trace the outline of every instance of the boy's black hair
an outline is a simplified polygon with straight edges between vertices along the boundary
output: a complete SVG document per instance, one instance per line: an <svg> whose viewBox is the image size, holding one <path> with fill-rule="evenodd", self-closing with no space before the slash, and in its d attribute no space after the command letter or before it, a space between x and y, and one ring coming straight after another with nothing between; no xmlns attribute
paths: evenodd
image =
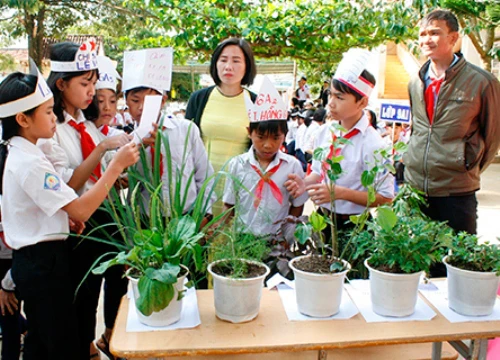
<svg viewBox="0 0 500 360"><path fill-rule="evenodd" d="M369 109L367 109L371 116L370 124L376 129L378 128L377 120L377 116L375 112L373 110Z"/></svg>
<svg viewBox="0 0 500 360"><path fill-rule="evenodd" d="M331 84L333 88L342 93L346 94L350 94L354 96L356 100L356 102L360 101L364 96L353 89L347 85L336 79L332 78ZM362 74L361 72L361 77L362 77L374 86L376 83L375 77L368 71L367 70L363 70Z"/></svg>
<svg viewBox="0 0 500 360"><path fill-rule="evenodd" d="M249 126L250 134L255 131L262 135L270 134L271 135L280 135L281 133L286 136L288 129L287 122L283 120L271 120L267 121L251 122Z"/></svg>
<svg viewBox="0 0 500 360"><path fill-rule="evenodd" d="M448 29L452 32L459 32L459 26L457 18L451 11L447 10L440 9L436 9L425 16L420 22L420 26L426 26L433 21L442 20L446 22Z"/></svg>
<svg viewBox="0 0 500 360"><path fill-rule="evenodd" d="M0 105L23 98L35 92L37 81L37 76L24 74L20 72L15 72L6 77L0 84ZM0 145L0 194L2 194L3 177L6 158L8 154L8 147L6 143L9 140L14 136L19 134L20 127L16 119L16 114L8 117L0 119L2 126L2 142ZM23 112L27 115L31 115L36 109L38 106Z"/></svg>
<svg viewBox="0 0 500 360"><path fill-rule="evenodd" d="M254 58L253 52L249 43L245 39L241 38L228 38L219 43L216 48L211 58L210 67L210 74L214 81L216 85L220 86L221 80L217 71L217 63L225 47L231 45L235 45L239 47L242 51L244 55L245 61L245 73L241 81L241 85L245 85L248 86L252 85L257 72L256 66Z"/></svg>
<svg viewBox="0 0 500 360"><path fill-rule="evenodd" d="M318 109L316 109L313 115L313 119L314 121L323 123L326 116L326 109L325 109L322 107L318 107Z"/></svg>
<svg viewBox="0 0 500 360"><path fill-rule="evenodd" d="M306 110L304 120L304 124L308 127L309 127L313 120L313 118L315 110L309 109L310 110Z"/></svg>
<svg viewBox="0 0 500 360"><path fill-rule="evenodd" d="M158 92L159 95L167 94L168 97L169 93L168 91L166 92L160 93L155 89L149 87L143 86L140 87L138 87L127 90L124 92L125 96L125 99L127 99L129 95L131 95L139 93L143 91L147 91L152 90Z"/></svg>
<svg viewBox="0 0 500 360"><path fill-rule="evenodd" d="M97 80L99 76L98 68L93 70L74 72L57 72L51 71L47 80L47 83L53 93L54 99L54 112L59 122L63 123L64 121L62 98L62 94L56 84L57 80L62 79L65 81L88 73L88 79L91 79L95 73ZM50 49L50 61L73 62L80 45L72 42L60 42L52 45Z"/></svg>

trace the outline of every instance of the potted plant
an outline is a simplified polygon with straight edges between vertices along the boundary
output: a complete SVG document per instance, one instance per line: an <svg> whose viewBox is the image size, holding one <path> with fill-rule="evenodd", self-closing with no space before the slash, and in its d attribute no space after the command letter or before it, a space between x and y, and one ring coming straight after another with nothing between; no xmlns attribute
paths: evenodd
<svg viewBox="0 0 500 360"><path fill-rule="evenodd" d="M444 257L443 261L447 268L448 290L448 299L450 308L460 314L468 316L481 316L490 315L493 311L499 285L500 267L500 248L496 245L487 242L479 244L477 236L461 232L453 238L448 256Z"/></svg>
<svg viewBox="0 0 500 360"><path fill-rule="evenodd" d="M227 226L217 231L220 235L213 242L211 246L211 253L214 261L208 265L208 271L213 278L214 300L216 315L219 319L235 323L248 322L257 317L260 307L260 302L264 280L269 273L269 267L260 261L269 253L268 239L264 237L258 237L249 232L242 231L236 219Z"/></svg>
<svg viewBox="0 0 500 360"><path fill-rule="evenodd" d="M452 230L443 223L432 221L419 210L424 201L422 194L408 185L404 185L391 205L385 205L378 207L376 217L367 222L367 229L354 237L353 242L356 249L355 257L369 253L370 257L364 261L369 271L372 307L374 312L380 315L401 317L411 315L414 311L417 299L419 281L424 271L428 271L432 263L437 261L441 258L452 235Z"/></svg>
<svg viewBox="0 0 500 360"><path fill-rule="evenodd" d="M182 300L185 286L193 286L192 282L184 283L190 269L182 262L192 263L191 269L201 269L203 261L201 241L205 234L200 229L203 217L207 212L212 190L212 177L207 179L199 192L191 209L186 213L184 209L187 197L187 185L182 192L182 181L183 163L180 171L174 172L168 144L168 136L159 132L155 143L156 153L160 153L161 145L165 146L166 159L169 187L169 199L164 198L164 188L159 171L159 157L155 157L156 165L152 169L142 148L140 169L132 168L128 171L129 194L126 202L115 189L104 205L113 220L112 227L118 229L118 234L109 234L104 238L98 238L90 234L89 238L116 246L119 251L105 254L95 262L92 272L96 274L103 274L110 266L123 265L128 268L126 275L131 281L139 320L149 326L166 326L179 320L182 308ZM190 182L195 175L191 173ZM102 259L108 260L101 263Z"/></svg>
<svg viewBox="0 0 500 360"><path fill-rule="evenodd" d="M344 260L345 251L349 248L350 240L345 246L339 257L339 248L337 224L326 217L319 214L315 211L309 216L308 223L299 226L296 233L298 242L303 245L312 234L313 245L308 248L308 254L294 258L288 263L294 274L296 295L298 310L303 314L316 317L326 317L334 315L339 311L340 307L344 281L347 273L351 267L349 263ZM361 182L368 192L368 200L364 212L357 216L352 216L351 220L355 225L352 235L362 231L369 216L369 206L374 203L378 185L382 183L389 172L394 171L388 159L391 153L390 149L385 149L374 152L374 163L371 169L362 172ZM337 154L336 150L350 142L347 138L339 137L334 137L332 141L332 148L317 148L314 152L314 159L322 161L328 181L332 184L342 175L342 169L340 163L343 159L342 155L328 157L328 153ZM331 212L335 214L335 186L330 186ZM322 232L329 225L331 230L332 239L324 239ZM335 126L335 130L346 132L341 126Z"/></svg>

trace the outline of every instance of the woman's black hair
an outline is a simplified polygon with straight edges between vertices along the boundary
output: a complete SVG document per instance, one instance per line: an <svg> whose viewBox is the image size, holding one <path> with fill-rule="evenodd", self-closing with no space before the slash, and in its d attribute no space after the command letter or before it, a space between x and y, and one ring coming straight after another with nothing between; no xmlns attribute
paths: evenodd
<svg viewBox="0 0 500 360"><path fill-rule="evenodd" d="M25 97L35 92L37 81L37 76L24 74L19 72L15 72L6 77L0 84L0 105L8 103ZM5 164L8 153L8 148L6 142L8 141L14 136L19 134L20 127L16 119L16 114L8 117L0 119L2 126L2 142L0 145L0 194L3 194L3 177ZM37 107L24 111L25 115L30 115L35 111Z"/></svg>
<svg viewBox="0 0 500 360"><path fill-rule="evenodd" d="M347 85L336 79L332 78L331 85L332 83L333 88L342 93L346 94L350 94L354 96L356 100L356 102L360 101L365 96L359 93L358 92ZM366 80L373 85L377 84L376 83L375 77L369 72L367 70L363 70L364 71L360 75Z"/></svg>
<svg viewBox="0 0 500 360"><path fill-rule="evenodd" d="M370 113L370 123L373 128L378 129L377 121L377 117L375 112L373 110L369 109L366 110Z"/></svg>
<svg viewBox="0 0 500 360"><path fill-rule="evenodd" d="M93 70L75 72L57 72L51 71L47 80L47 83L53 93L54 99L54 112L59 122L63 123L64 121L62 97L62 93L57 86L56 82L60 79L67 81L75 77L87 74L89 79L96 75L97 79L100 77L97 69ZM70 62L74 61L76 54L81 45L71 42L60 42L62 43L57 43L51 46L50 51L50 61Z"/></svg>
<svg viewBox="0 0 500 360"><path fill-rule="evenodd" d="M271 135L278 135L282 134L286 135L288 130L287 121L281 120L268 120L270 121L251 122L249 126L250 132L251 133L255 131L262 135L270 134Z"/></svg>
<svg viewBox="0 0 500 360"><path fill-rule="evenodd" d="M221 54L225 47L231 45L235 45L239 47L242 51L244 55L246 67L245 68L245 73L241 81L241 85L249 86L253 84L254 79L256 75L256 66L254 58L253 52L249 43L245 39L239 38L229 38L225 40L218 44L211 58L210 69L210 74L214 81L216 85L220 86L221 80L217 71L217 62Z"/></svg>

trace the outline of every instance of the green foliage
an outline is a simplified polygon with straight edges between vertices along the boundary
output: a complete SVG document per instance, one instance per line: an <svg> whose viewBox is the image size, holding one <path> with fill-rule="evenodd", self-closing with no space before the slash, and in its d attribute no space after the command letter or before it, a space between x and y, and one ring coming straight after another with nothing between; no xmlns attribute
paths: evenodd
<svg viewBox="0 0 500 360"><path fill-rule="evenodd" d="M92 273L102 274L111 266L124 265L130 268L131 275L139 279L139 287L140 297L137 302L138 309L146 316L167 306L173 297L177 276L181 271L181 265L187 258L192 259L195 270L201 269L203 264L201 241L204 235L200 228L201 222L208 209L212 192L212 178L208 178L201 188L194 204L188 212L184 211L187 199L187 188L194 175L190 175L188 184L182 184L182 173L185 169L185 160L180 164L173 164L169 146L168 136L159 131L155 144L156 154L164 147L170 194L169 199L164 199L159 171L160 156L156 157L153 171L142 148L141 151L141 164L130 168L128 173L130 192L128 202L124 201L113 187L110 198L104 203L104 207L113 219L113 223L104 225L97 229L101 235L109 226L118 227L118 234L108 234L103 238L89 233L89 239L115 245L121 252L106 254L96 261ZM100 263L102 258L108 257L113 254L113 259ZM186 139L183 160L187 155L188 148ZM220 218L216 217L207 227ZM181 185L186 185L183 191ZM178 165L180 171L176 171Z"/></svg>
<svg viewBox="0 0 500 360"><path fill-rule="evenodd" d="M500 275L500 249L498 245L487 242L480 244L476 235L471 235L465 232L461 232L452 238L450 249L451 251L447 259L448 263L456 267L466 270L482 272L494 272L498 275Z"/></svg>
<svg viewBox="0 0 500 360"><path fill-rule="evenodd" d="M242 261L242 259L257 262L262 262L265 257L269 254L270 250L268 243L268 237L257 236L248 231L244 231L241 227L237 225L238 221L233 221L230 225L218 230L219 236L215 239L211 245L212 252L214 261L224 260L218 265L230 269L231 273L230 277L236 279L241 278L245 278L248 271L248 262Z"/></svg>
<svg viewBox="0 0 500 360"><path fill-rule="evenodd" d="M385 205L377 207L377 216L367 222L367 229L353 236L353 245L355 249L354 258L370 256L369 265L375 268L397 273L412 273L424 270L428 271L432 263L440 260L444 254L446 248L450 243L453 233L448 226L440 222L432 221L421 212L420 207L425 203L420 193L414 190L408 185L404 185L391 205Z"/></svg>
<svg viewBox="0 0 500 360"><path fill-rule="evenodd" d="M0 54L0 72L11 72L15 70L16 68L16 64L15 60L11 55L7 54Z"/></svg>

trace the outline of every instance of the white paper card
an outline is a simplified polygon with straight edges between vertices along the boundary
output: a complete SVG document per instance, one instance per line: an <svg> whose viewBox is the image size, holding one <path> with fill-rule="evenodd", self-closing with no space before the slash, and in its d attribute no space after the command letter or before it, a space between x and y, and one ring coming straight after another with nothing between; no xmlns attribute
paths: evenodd
<svg viewBox="0 0 500 360"><path fill-rule="evenodd" d="M332 316L322 318L306 316L298 311L296 300L295 289L281 283L277 288L289 321L312 321L335 320L340 320L352 318L354 316L359 312L347 293L344 290L342 297L340 308L338 313Z"/></svg>
<svg viewBox="0 0 500 360"><path fill-rule="evenodd" d="M283 277L280 273L276 273L274 276L269 279L266 283L267 288L270 290L277 287L279 284L283 284L290 288L294 288L294 282Z"/></svg>
<svg viewBox="0 0 500 360"><path fill-rule="evenodd" d="M143 110L138 128L133 132L134 136L134 142L137 144L141 143L143 138L148 137L151 130L153 130L153 125L158 119L160 112L161 108L162 96L158 95L147 95L144 101Z"/></svg>
<svg viewBox="0 0 500 360"><path fill-rule="evenodd" d="M448 307L448 287L447 280L444 281L439 281L433 282L437 289L438 290L424 290L420 289L420 291L429 301L446 319L452 323L465 322L500 321L500 302L497 297L492 314L487 316L465 316L457 313Z"/></svg>
<svg viewBox="0 0 500 360"><path fill-rule="evenodd" d="M154 48L132 51L128 51L124 52L123 85L123 90L129 90L138 87L146 87L155 89L161 92L164 90L170 90L172 73L173 57L173 48Z"/></svg>
<svg viewBox="0 0 500 360"><path fill-rule="evenodd" d="M196 291L193 287L186 290L186 291L182 306L181 318L178 322L164 327L153 327L142 324L139 320L136 311L134 297L129 295L129 305L126 332L140 332L163 331L187 328L193 328L201 324L197 301Z"/></svg>
<svg viewBox="0 0 500 360"><path fill-rule="evenodd" d="M426 321L430 320L436 316L436 313L418 296L414 314L404 317L389 317L376 314L372 309L370 294L370 285L369 280L351 280L349 284L345 285L345 287L352 299L367 322L393 322L416 321Z"/></svg>

